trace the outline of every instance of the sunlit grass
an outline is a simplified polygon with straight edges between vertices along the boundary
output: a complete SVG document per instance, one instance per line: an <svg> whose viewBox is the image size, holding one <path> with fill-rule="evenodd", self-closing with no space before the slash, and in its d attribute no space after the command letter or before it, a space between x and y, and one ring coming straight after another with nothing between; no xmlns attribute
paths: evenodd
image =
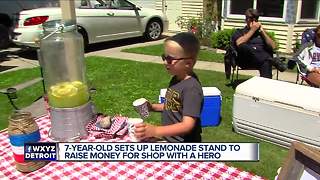
<svg viewBox="0 0 320 180"><path fill-rule="evenodd" d="M122 50L122 51L131 53L144 54L148 55L161 56L161 55L163 52L163 44L157 44L159 45L155 45L139 47L127 49ZM198 60L202 61L206 61L223 63L224 54L218 53L213 52L215 51L209 50L200 50L200 52L198 56Z"/></svg>
<svg viewBox="0 0 320 180"><path fill-rule="evenodd" d="M153 102L157 102L160 89L167 87L170 77L161 64L146 63L116 59L99 57L90 57L86 58L88 82L98 90L92 95L92 99L98 111L107 114L120 114L131 117L139 117L132 107L132 103L136 98L144 97ZM287 153L287 149L262 141L249 137L238 134L232 131L232 109L234 89L225 85L229 82L225 80L225 73L201 70L196 70L202 83L202 86L214 86L220 89L222 93L222 108L221 115L222 117L220 125L216 127L209 127L203 128L203 142L260 142L260 162L231 162L226 164L228 164L264 177L272 180L276 174L276 170L280 167L283 160ZM39 76L39 67L32 69L26 69L8 73L0 74L0 89L10 86L31 78ZM32 103L33 100L42 93L41 84L36 85L38 86L33 86L23 91L19 92L17 104L22 107ZM12 109L5 95L0 94L0 129L6 128L8 123L8 117ZM147 119L148 123L160 124L160 113L153 113L151 117ZM241 76L239 78L249 78Z"/></svg>

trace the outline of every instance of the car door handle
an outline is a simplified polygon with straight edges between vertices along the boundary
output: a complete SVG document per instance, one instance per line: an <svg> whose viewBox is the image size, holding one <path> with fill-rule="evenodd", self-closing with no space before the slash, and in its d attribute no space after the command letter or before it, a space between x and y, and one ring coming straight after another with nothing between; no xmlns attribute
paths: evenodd
<svg viewBox="0 0 320 180"><path fill-rule="evenodd" d="M108 16L114 16L114 13L107 13Z"/></svg>

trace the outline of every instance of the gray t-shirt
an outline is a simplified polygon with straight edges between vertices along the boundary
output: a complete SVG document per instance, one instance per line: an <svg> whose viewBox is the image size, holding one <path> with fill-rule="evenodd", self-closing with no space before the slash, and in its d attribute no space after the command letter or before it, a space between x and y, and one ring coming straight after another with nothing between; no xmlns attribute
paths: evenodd
<svg viewBox="0 0 320 180"><path fill-rule="evenodd" d="M165 140L169 142L201 142L201 125L200 114L202 109L203 101L203 95L202 88L199 82L195 76L185 80L179 81L174 76L171 80L165 96L164 110L162 113L162 125L169 125L177 123L182 122L182 116L190 116L196 118L196 123L193 129L190 133L180 136L176 136L164 137Z"/></svg>

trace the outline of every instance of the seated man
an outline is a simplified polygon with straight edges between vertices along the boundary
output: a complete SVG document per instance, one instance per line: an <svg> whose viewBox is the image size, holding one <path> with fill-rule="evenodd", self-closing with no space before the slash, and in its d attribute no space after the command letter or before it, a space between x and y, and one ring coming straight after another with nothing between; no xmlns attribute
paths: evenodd
<svg viewBox="0 0 320 180"><path fill-rule="evenodd" d="M320 87L320 26L319 24L315 30L315 42L310 42L302 46L302 47L298 52L296 58L298 62L300 67L305 71L307 80L312 84L318 87Z"/></svg>
<svg viewBox="0 0 320 180"><path fill-rule="evenodd" d="M276 45L263 28L261 23L258 22L259 14L257 10L251 8L247 9L245 13L247 25L242 29L237 30L232 37L232 41L237 50L238 54L238 59L240 59L240 62L238 62L238 65L243 68L258 68L261 77L272 78L272 65L274 65L278 70L282 72L286 70L286 65L277 58L272 58L273 50L276 46Z"/></svg>

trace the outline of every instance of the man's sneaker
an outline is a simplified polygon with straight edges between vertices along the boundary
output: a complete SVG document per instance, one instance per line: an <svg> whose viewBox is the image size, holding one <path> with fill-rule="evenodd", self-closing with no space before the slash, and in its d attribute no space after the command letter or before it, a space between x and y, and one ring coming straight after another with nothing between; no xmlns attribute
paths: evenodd
<svg viewBox="0 0 320 180"><path fill-rule="evenodd" d="M271 58L270 60L272 64L275 68L281 72L283 72L287 69L287 65L282 61L278 58Z"/></svg>

